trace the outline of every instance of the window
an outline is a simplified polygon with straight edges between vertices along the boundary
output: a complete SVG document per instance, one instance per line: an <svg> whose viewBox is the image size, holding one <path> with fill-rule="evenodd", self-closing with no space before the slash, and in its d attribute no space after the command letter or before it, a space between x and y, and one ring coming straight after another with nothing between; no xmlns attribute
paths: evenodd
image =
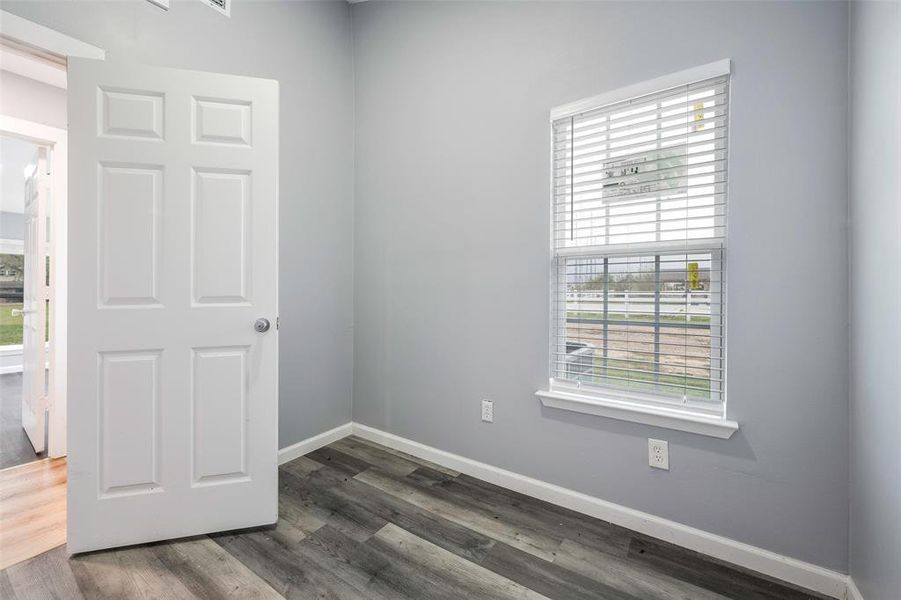
<svg viewBox="0 0 901 600"><path fill-rule="evenodd" d="M8 253L2 252L0 256L0 346L21 345L22 341L22 315L11 312L16 309L22 309L24 282L24 255L16 253ZM12 244L3 243L1 249L5 249Z"/></svg>
<svg viewBox="0 0 901 600"><path fill-rule="evenodd" d="M672 76L552 112L552 273L550 373L551 389L592 398L607 399L725 419L725 272L729 83L728 60Z"/></svg>

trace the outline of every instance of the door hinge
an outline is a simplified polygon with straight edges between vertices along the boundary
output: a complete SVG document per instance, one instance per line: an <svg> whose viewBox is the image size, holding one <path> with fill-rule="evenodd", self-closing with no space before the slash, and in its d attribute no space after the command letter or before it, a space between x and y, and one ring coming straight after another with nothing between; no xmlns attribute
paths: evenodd
<svg viewBox="0 0 901 600"><path fill-rule="evenodd" d="M280 319L277 315L276 320L276 330L280 329L279 328L279 321Z"/></svg>

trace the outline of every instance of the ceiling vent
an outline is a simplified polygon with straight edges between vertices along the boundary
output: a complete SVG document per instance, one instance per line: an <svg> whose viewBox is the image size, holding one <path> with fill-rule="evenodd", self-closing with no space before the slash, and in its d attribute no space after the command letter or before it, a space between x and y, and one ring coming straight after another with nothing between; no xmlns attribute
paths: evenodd
<svg viewBox="0 0 901 600"><path fill-rule="evenodd" d="M205 3L227 17L230 17L230 11L232 0L200 0Z"/></svg>

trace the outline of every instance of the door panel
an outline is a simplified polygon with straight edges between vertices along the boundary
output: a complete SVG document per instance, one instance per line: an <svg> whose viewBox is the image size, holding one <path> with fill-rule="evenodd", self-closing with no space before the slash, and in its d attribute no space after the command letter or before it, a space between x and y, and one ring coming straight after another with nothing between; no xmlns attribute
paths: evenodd
<svg viewBox="0 0 901 600"><path fill-rule="evenodd" d="M247 244L251 234L250 213L251 173L232 171L212 171L194 170L194 193L192 198L194 237L192 241L193 297L195 303L216 304L246 303L249 297L248 288L251 266L248 261L249 255Z"/></svg>
<svg viewBox="0 0 901 600"><path fill-rule="evenodd" d="M215 143L231 145L250 146L251 142L252 116L252 104L246 102L233 100L193 97L195 118L193 126L194 141L201 143Z"/></svg>
<svg viewBox="0 0 901 600"><path fill-rule="evenodd" d="M101 498L121 494L133 494L154 492L160 490L159 455L161 446L159 422L159 404L160 351L99 352L99 402L101 438L100 442Z"/></svg>
<svg viewBox="0 0 901 600"><path fill-rule="evenodd" d="M141 138L163 140L163 116L165 111L164 94L160 92L145 92L130 90L120 90L98 87L101 117L100 130L102 135L110 137Z"/></svg>
<svg viewBox="0 0 901 600"><path fill-rule="evenodd" d="M158 293L159 281L159 247L163 170L162 166L128 165L101 163L99 167L99 212L98 241L101 267L99 297L102 308L120 305L140 306L159 305Z"/></svg>
<svg viewBox="0 0 901 600"><path fill-rule="evenodd" d="M272 523L277 519L277 329L257 334L252 325L261 316L274 322L277 315L277 227L278 83L252 78L73 59L69 65L70 160L69 165L69 551L75 552Z"/></svg>
<svg viewBox="0 0 901 600"><path fill-rule="evenodd" d="M249 380L248 347L230 348L207 348L194 350L193 430L194 440L192 456L194 484L202 485L242 481L247 477L246 454L246 430L247 400Z"/></svg>

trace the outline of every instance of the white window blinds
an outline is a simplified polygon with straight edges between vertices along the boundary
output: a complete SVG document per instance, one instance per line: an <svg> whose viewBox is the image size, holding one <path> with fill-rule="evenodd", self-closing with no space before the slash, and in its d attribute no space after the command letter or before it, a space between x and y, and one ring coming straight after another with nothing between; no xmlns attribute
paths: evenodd
<svg viewBox="0 0 901 600"><path fill-rule="evenodd" d="M669 87L619 102L589 108L553 120L552 236L554 259L552 290L551 365L552 385L573 385L588 391L718 410L723 401L725 356L725 267L729 75Z"/></svg>

